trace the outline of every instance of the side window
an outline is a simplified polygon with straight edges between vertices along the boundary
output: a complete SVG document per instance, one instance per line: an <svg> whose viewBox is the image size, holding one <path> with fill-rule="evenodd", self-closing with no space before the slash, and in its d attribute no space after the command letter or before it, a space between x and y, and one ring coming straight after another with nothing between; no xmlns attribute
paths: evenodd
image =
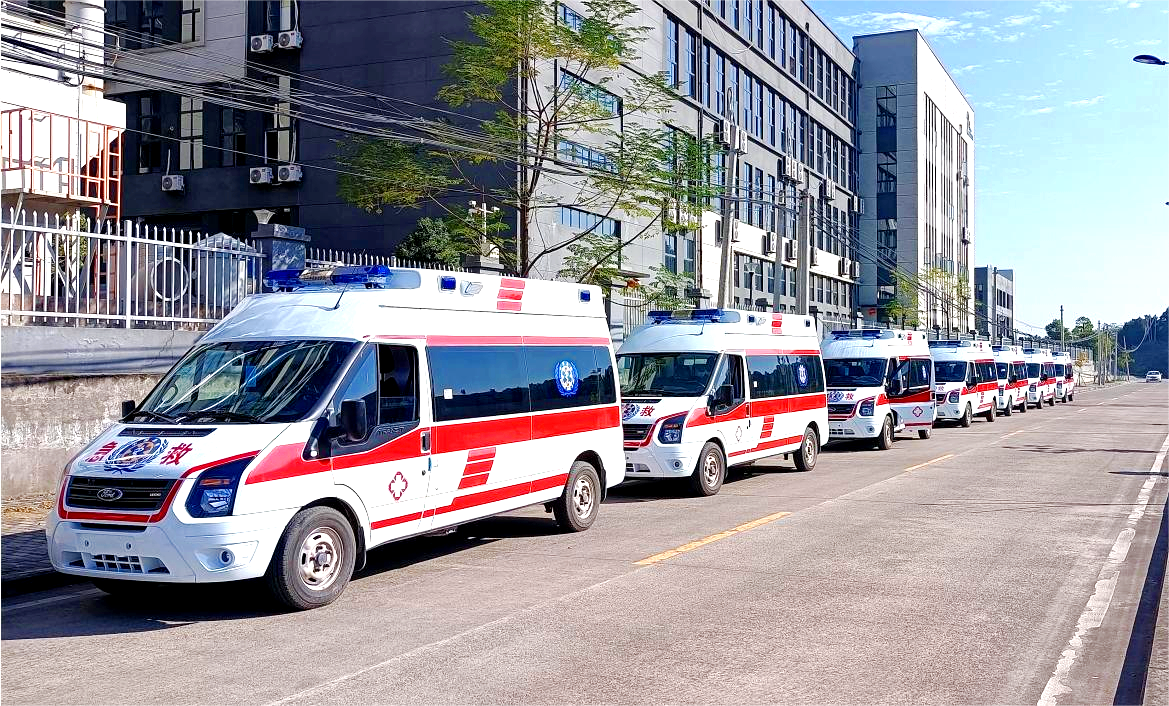
<svg viewBox="0 0 1169 706"><path fill-rule="evenodd" d="M364 400L367 418L367 428L372 431L378 424L379 407L378 402L379 387L378 380L378 360L373 349L367 348L362 354L350 372L349 378L335 398L333 410L335 416L339 411L341 402L347 400Z"/></svg>
<svg viewBox="0 0 1169 706"><path fill-rule="evenodd" d="M825 389L823 371L820 355L805 355L803 356L786 356L791 366L792 375L796 388L796 394L814 393L823 392Z"/></svg>
<svg viewBox="0 0 1169 706"><path fill-rule="evenodd" d="M606 349L598 347L580 346L531 346L524 349L526 371L532 411L541 411L595 405L615 402L615 395L612 366Z"/></svg>
<svg viewBox="0 0 1169 706"><path fill-rule="evenodd" d="M523 349L519 346L436 346L428 349L435 421L443 421L530 412L529 387L524 370Z"/></svg>
<svg viewBox="0 0 1169 706"><path fill-rule="evenodd" d="M889 387L892 388L894 382L899 383L900 392L897 396L905 396L911 391L910 372L910 365L911 361L906 360L898 363L896 359L890 359L889 364L891 372L889 376Z"/></svg>
<svg viewBox="0 0 1169 706"><path fill-rule="evenodd" d="M378 354L378 424L391 424L418 421L418 370L417 351L413 347L378 344L377 348Z"/></svg>
<svg viewBox="0 0 1169 706"><path fill-rule="evenodd" d="M910 383L912 391L920 391L928 389L931 384L931 377L932 367L930 359L915 359L910 361Z"/></svg>
<svg viewBox="0 0 1169 706"><path fill-rule="evenodd" d="M791 367L785 356L771 355L747 356L751 394L753 399L775 398L791 395L795 392L791 371Z"/></svg>
<svg viewBox="0 0 1169 706"><path fill-rule="evenodd" d="M721 413L729 411L737 406L745 399L743 372L743 357L732 355L726 355L720 363L712 390L715 400L715 411Z"/></svg>

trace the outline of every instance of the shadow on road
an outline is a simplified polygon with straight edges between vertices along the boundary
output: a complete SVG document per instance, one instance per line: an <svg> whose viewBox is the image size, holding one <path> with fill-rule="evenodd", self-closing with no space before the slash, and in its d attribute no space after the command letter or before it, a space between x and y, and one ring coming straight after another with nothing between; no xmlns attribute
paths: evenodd
<svg viewBox="0 0 1169 706"><path fill-rule="evenodd" d="M1065 454L1088 453L1111 453L1142 454L1148 455L1153 453L1152 451L1140 449L1076 448L1061 448L1045 445L1030 445L1026 446L1005 446L1002 448L1032 453Z"/></svg>
<svg viewBox="0 0 1169 706"><path fill-rule="evenodd" d="M1156 472L1156 473L1149 471L1109 471L1110 474L1123 475L1148 476L1152 476L1169 477L1169 472Z"/></svg>

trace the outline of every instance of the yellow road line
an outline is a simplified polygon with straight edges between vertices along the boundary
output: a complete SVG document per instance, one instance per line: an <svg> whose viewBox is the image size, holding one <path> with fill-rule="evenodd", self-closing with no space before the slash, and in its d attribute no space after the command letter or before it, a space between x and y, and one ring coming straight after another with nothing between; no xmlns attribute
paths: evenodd
<svg viewBox="0 0 1169 706"><path fill-rule="evenodd" d="M913 471L924 467L953 457L955 454L947 454L942 456L932 459L923 463L906 468L905 472Z"/></svg>
<svg viewBox="0 0 1169 706"><path fill-rule="evenodd" d="M753 520L735 527L660 553L635 562L636 565L651 565L714 542L749 530L788 516L791 512L778 512L773 514Z"/></svg>

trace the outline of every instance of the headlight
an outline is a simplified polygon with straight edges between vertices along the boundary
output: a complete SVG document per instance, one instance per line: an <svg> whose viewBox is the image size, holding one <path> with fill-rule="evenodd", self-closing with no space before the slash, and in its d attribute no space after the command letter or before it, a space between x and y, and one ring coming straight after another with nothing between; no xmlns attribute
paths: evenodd
<svg viewBox="0 0 1169 706"><path fill-rule="evenodd" d="M683 413L666 418L661 425L658 434L658 439L661 444L676 444L680 443L687 413Z"/></svg>
<svg viewBox="0 0 1169 706"><path fill-rule="evenodd" d="M1033 392L1037 390L1037 385L1033 383L1029 385L1029 391Z"/></svg>
<svg viewBox="0 0 1169 706"><path fill-rule="evenodd" d="M960 395L959 391L955 390L950 392L947 400L951 403L958 403L960 399Z"/></svg>
<svg viewBox="0 0 1169 706"><path fill-rule="evenodd" d="M186 506L187 510L192 517L217 517L231 515L234 506L235 494L242 473L255 457L247 457L206 470L199 476L187 499Z"/></svg>
<svg viewBox="0 0 1169 706"><path fill-rule="evenodd" d="M875 398L870 398L861 402L859 408L859 416L866 417L872 417L874 414L875 402Z"/></svg>

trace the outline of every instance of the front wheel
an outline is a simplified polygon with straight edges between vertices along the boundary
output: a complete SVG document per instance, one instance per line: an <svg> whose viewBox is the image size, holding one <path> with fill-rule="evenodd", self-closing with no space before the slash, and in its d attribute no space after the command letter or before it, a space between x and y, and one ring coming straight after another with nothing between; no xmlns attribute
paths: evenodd
<svg viewBox="0 0 1169 706"><path fill-rule="evenodd" d="M1019 409L1020 413L1024 413L1025 414L1028 410L1028 405L1026 396L1024 396L1020 405Z"/></svg>
<svg viewBox="0 0 1169 706"><path fill-rule="evenodd" d="M558 525L564 532L579 532L588 529L593 523L599 511L601 495L601 488L598 473L590 462L578 460L573 463L563 494L552 503L552 509Z"/></svg>
<svg viewBox="0 0 1169 706"><path fill-rule="evenodd" d="M692 488L696 495L707 497L718 493L724 481L726 473L726 462L721 448L715 442L707 442L702 449L696 468L690 478Z"/></svg>
<svg viewBox="0 0 1169 706"><path fill-rule="evenodd" d="M972 423L972 410L970 404L967 404L964 411L963 415L960 420L960 426L964 428L969 428Z"/></svg>
<svg viewBox="0 0 1169 706"><path fill-rule="evenodd" d="M990 422L994 422L996 418L996 413L997 411L996 406L993 402L988 410L985 414L986 421Z"/></svg>
<svg viewBox="0 0 1169 706"><path fill-rule="evenodd" d="M893 444L893 426L891 418L886 416L876 443L878 450L887 450L891 448Z"/></svg>
<svg viewBox="0 0 1169 706"><path fill-rule="evenodd" d="M1009 398L1008 399L1003 412L1004 416L1010 417L1013 413L1013 399Z"/></svg>
<svg viewBox="0 0 1169 706"><path fill-rule="evenodd" d="M1055 405L1055 399L1054 394L1051 399L1047 402L1049 407L1054 407Z"/></svg>
<svg viewBox="0 0 1169 706"><path fill-rule="evenodd" d="M919 429L918 434L919 438L924 440L931 438L932 434L932 429Z"/></svg>
<svg viewBox="0 0 1169 706"><path fill-rule="evenodd" d="M356 543L352 526L340 512L331 507L317 506L301 510L290 521L275 550L267 575L268 585L275 597L289 607L299 611L325 606L337 599L344 590L352 575L356 558Z"/></svg>
<svg viewBox="0 0 1169 706"><path fill-rule="evenodd" d="M819 443L818 436L815 430L810 426L806 430L800 447L797 451L795 458L795 464L798 470L803 471L810 471L814 469L818 457Z"/></svg>

